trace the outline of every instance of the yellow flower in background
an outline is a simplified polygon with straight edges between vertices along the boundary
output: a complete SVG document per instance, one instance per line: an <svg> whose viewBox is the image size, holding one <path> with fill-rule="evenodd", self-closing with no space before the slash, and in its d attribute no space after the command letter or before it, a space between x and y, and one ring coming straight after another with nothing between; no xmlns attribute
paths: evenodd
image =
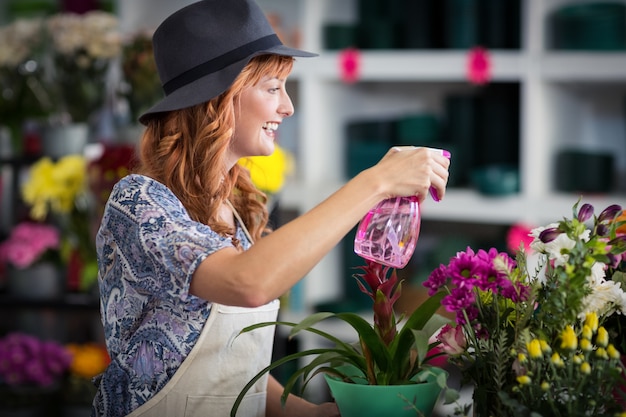
<svg viewBox="0 0 626 417"><path fill-rule="evenodd" d="M25 202L31 206L31 216L37 220L44 220L49 212L60 214L69 214L74 208L77 197L86 191L86 171L87 163L85 158L80 155L70 155L62 158L56 164L48 157L42 158L31 167L29 178L22 186L22 196Z"/></svg>
<svg viewBox="0 0 626 417"><path fill-rule="evenodd" d="M541 344L539 340L538 339L534 339L527 343L527 349L530 357L534 359L541 358L543 357L543 353L541 348Z"/></svg>
<svg viewBox="0 0 626 417"><path fill-rule="evenodd" d="M268 194L274 194L280 191L284 184L286 177L293 172L293 156L287 151L277 145L273 153L268 156L257 156L242 158L239 162L239 164L250 171L252 181L258 189Z"/></svg>
<svg viewBox="0 0 626 417"><path fill-rule="evenodd" d="M611 359L620 359L621 357L621 353L617 350L613 344L609 344L606 350L608 352L607 353Z"/></svg>
<svg viewBox="0 0 626 417"><path fill-rule="evenodd" d="M110 359L105 348L95 343L88 343L84 344L69 344L66 347L72 356L72 362L70 366L70 371L73 375L84 378L89 379L103 372L106 367L110 363Z"/></svg>
<svg viewBox="0 0 626 417"><path fill-rule="evenodd" d="M562 349L574 350L578 347L578 342L576 334L572 326L568 325L563 331L561 336L562 341L561 346ZM587 339L582 339L585 340Z"/></svg>
<svg viewBox="0 0 626 417"><path fill-rule="evenodd" d="M594 312L590 312L586 314L585 318L585 322L584 324L590 327L593 332L597 331L599 323L598 315Z"/></svg>
<svg viewBox="0 0 626 417"><path fill-rule="evenodd" d="M606 347L609 343L609 335L607 330L603 327L599 327L598 330L596 337L596 344L601 347Z"/></svg>

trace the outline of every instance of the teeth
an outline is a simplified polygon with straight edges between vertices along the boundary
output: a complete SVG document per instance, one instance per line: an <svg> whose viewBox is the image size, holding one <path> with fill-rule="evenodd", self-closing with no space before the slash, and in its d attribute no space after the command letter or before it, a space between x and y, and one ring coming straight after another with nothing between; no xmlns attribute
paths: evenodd
<svg viewBox="0 0 626 417"><path fill-rule="evenodd" d="M263 129L274 131L278 129L278 123L268 122L267 122L263 125Z"/></svg>

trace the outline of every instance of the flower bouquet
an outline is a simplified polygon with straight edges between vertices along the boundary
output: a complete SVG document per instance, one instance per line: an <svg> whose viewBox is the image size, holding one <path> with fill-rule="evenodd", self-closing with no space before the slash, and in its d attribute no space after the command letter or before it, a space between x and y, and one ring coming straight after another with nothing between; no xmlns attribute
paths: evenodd
<svg viewBox="0 0 626 417"><path fill-rule="evenodd" d="M26 119L43 115L50 111L52 103L43 82L44 74L42 55L44 40L44 24L42 19L18 19L0 28L0 83L0 113L2 117L0 124L6 125L11 131L17 148L20 143L20 134L22 126Z"/></svg>
<svg viewBox="0 0 626 417"><path fill-rule="evenodd" d="M65 347L53 341L44 341L30 335L19 332L13 332L0 339L0 406L14 408L20 408L43 404L53 398L71 362L71 356Z"/></svg>
<svg viewBox="0 0 626 417"><path fill-rule="evenodd" d="M47 33L50 37L53 68L48 80L56 89L56 99L61 105L59 113L62 119L76 123L87 122L92 114L105 103L107 78L110 65L121 53L121 37L119 33L117 16L103 11L94 10L81 15L70 13L58 13L46 19Z"/></svg>
<svg viewBox="0 0 626 417"><path fill-rule="evenodd" d="M87 184L87 161L82 155L68 155L55 162L47 157L42 158L32 165L27 179L21 187L23 201L31 206L30 213L32 218L42 221L47 219L58 225L62 233L63 241L63 248L62 255L69 266L70 282L78 281L78 287L82 290L87 290L93 286L97 279L97 270L95 250L95 239L92 230L93 222L92 209ZM71 274L81 274L75 278Z"/></svg>
<svg viewBox="0 0 626 417"><path fill-rule="evenodd" d="M605 325L610 317L621 317L626 311L626 295L621 287L623 278L617 272L623 264L626 247L626 236L616 232L623 225L615 220L621 208L613 204L596 216L592 205L575 203L572 218L531 230L532 243L529 248L520 247L515 259L494 249L475 251L469 248L435 270L424 284L431 294L446 292L441 304L456 317L455 324L444 326L438 337L451 362L459 366L465 382L474 385L473 403L475 416L613 416L624 411L624 404L616 393L625 380L621 355ZM454 415L468 415L471 405L460 405Z"/></svg>
<svg viewBox="0 0 626 417"><path fill-rule="evenodd" d="M50 260L56 263L58 260L58 251L60 248L60 237L59 230L54 226L42 223L28 222L21 222L12 229L8 239L0 244L0 262L6 263L15 268L22 269L27 268L40 261Z"/></svg>
<svg viewBox="0 0 626 417"><path fill-rule="evenodd" d="M448 320L436 313L443 294L434 295L414 311L409 317L397 318L394 311L394 304L400 296L402 283L398 280L395 269L368 260L364 266L358 268L363 272L354 276L360 289L373 300L373 324L358 314L346 312L339 313L321 312L310 315L299 323L285 322L264 322L244 328L241 333L249 332L261 327L279 325L291 327L290 337L294 337L301 332L311 332L331 342L332 346L301 351L281 358L258 373L241 392L231 412L233 417L245 394L263 375L286 363L309 357L314 358L307 364L299 368L286 382L282 398L283 404L295 386L302 381L302 392L313 376L323 373L336 379L354 384L374 386L399 386L403 385L436 384L437 388L427 410L419 410L415 404L418 398L400 398L399 406L389 412L397 416L410 410L411 415L428 415L442 390L446 388L447 374L430 363L442 353L433 348L439 343L430 338ZM355 343L349 343L336 336L315 327L321 320L341 320L356 331L358 339ZM337 401L341 414L348 416L341 403ZM394 391L392 395L398 401L398 393ZM445 391L454 395L454 391ZM402 328L397 327L402 321ZM453 401L454 397L445 400ZM355 403L353 398L348 401Z"/></svg>

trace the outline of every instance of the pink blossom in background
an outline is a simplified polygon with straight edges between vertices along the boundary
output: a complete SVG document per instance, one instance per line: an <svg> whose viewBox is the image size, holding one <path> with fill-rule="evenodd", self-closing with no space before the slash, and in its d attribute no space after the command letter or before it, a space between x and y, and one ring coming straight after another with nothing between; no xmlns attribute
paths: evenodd
<svg viewBox="0 0 626 417"><path fill-rule="evenodd" d="M507 248L510 253L516 253L519 249L522 244L527 254L531 254L533 251L530 246L531 242L533 241L533 237L530 234L533 228L532 226L522 223L516 223L510 227L507 233L506 239L507 243Z"/></svg>
<svg viewBox="0 0 626 417"><path fill-rule="evenodd" d="M480 85L485 84L491 80L491 58L489 52L483 48L477 47L469 51L467 63L467 74L468 78L471 83Z"/></svg>
<svg viewBox="0 0 626 417"><path fill-rule="evenodd" d="M357 49L351 48L347 48L339 53L339 59L341 78L344 82L349 83L353 83L357 81L360 77L361 57L361 52Z"/></svg>
<svg viewBox="0 0 626 417"><path fill-rule="evenodd" d="M0 245L0 262L7 262L18 268L25 268L36 262L46 251L58 249L60 245L60 235L58 230L53 226L45 224L30 222L23 222L14 227L11 232L9 238Z"/></svg>

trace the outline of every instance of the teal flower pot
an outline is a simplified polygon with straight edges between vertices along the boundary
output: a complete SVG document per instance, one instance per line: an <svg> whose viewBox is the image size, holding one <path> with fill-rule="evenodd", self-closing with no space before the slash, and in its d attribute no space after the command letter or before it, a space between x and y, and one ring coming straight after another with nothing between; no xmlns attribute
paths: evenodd
<svg viewBox="0 0 626 417"><path fill-rule="evenodd" d="M333 376L324 375L332 395L338 407L342 417L378 417L382 416L405 417L430 417L434 407L441 394L442 389L436 381L437 375L446 372L439 368L429 368L433 374L428 377L426 382L406 385L367 385L364 379L355 378L356 383L344 382Z"/></svg>

